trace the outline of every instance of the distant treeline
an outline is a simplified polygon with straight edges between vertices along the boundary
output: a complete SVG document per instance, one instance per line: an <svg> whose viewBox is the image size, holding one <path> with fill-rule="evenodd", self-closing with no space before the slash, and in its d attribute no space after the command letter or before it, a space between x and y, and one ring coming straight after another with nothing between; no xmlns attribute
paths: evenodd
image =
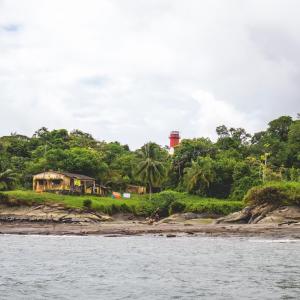
<svg viewBox="0 0 300 300"><path fill-rule="evenodd" d="M300 181L300 120L294 120L288 116L283 116L270 122L266 130L250 135L242 128L228 128L223 125L216 128L218 138L215 143L206 138L183 139L180 145L176 147L174 155L169 155L167 149L151 142L146 144L138 150L131 151L127 145L122 145L118 142L107 142L95 140L90 134L77 130L70 132L64 129L50 131L44 127L36 131L33 136L29 137L15 133L0 138L0 190L16 188L31 188L33 174L48 170L60 170L83 174L96 178L98 182L117 190L123 190L128 183L146 185L150 191L170 189L211 197L241 199L250 187L269 181Z"/></svg>

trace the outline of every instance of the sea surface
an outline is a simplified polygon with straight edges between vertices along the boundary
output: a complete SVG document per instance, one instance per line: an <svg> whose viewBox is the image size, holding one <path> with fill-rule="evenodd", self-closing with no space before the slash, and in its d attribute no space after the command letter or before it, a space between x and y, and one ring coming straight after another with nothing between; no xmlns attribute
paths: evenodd
<svg viewBox="0 0 300 300"><path fill-rule="evenodd" d="M112 299L273 299L300 299L300 240L279 240L239 238L178 237L170 238L155 236L110 237L96 236L34 236L0 235L0 299Z"/></svg>

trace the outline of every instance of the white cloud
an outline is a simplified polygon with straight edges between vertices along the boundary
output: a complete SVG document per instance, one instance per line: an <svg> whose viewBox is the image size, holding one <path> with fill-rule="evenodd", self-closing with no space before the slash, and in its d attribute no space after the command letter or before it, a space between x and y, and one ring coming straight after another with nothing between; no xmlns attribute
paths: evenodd
<svg viewBox="0 0 300 300"><path fill-rule="evenodd" d="M175 129L182 131L183 136L190 137L201 135L214 137L215 127L221 124L245 128L251 131L263 129L269 120L283 114L295 115L300 109L299 92L299 80L300 20L297 15L300 5L297 0L205 1L155 0L149 1L129 0L123 1L119 0L41 0L0 0L0 135L16 131L30 135L41 126L52 128L79 128L89 132L99 139L119 140L136 148L149 140L166 145L169 131Z"/></svg>
<svg viewBox="0 0 300 300"><path fill-rule="evenodd" d="M237 109L232 105L223 101L215 99L214 95L213 95L208 92L200 90L194 93L194 97L200 103L200 107L196 116L195 117L195 126L198 128L197 135L203 136L216 137L215 127L221 125L225 125L228 127L240 127L242 123L244 127L249 133L255 131L258 127L257 115L254 113L248 114L244 112Z"/></svg>

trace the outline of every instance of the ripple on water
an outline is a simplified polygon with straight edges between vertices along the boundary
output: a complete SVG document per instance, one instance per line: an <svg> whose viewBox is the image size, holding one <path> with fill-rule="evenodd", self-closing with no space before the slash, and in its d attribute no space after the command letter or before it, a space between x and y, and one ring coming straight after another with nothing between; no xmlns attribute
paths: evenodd
<svg viewBox="0 0 300 300"><path fill-rule="evenodd" d="M228 238L186 237L170 239L152 236L136 236L109 239L99 236L27 236L1 235L0 240L0 298L9 299L157 299L299 299L300 291L300 240L284 240Z"/></svg>

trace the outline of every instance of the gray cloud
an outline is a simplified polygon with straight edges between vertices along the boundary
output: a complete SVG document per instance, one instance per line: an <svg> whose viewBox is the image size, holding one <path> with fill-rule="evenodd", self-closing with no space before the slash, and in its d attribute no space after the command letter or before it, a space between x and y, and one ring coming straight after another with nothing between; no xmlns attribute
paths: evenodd
<svg viewBox="0 0 300 300"><path fill-rule="evenodd" d="M299 70L300 20L298 16L300 5L297 0L199 1L162 0L146 1L130 0L124 1L108 0L70 1L7 0L0 3L0 135L16 131L30 135L39 127L81 129L91 133L99 139L116 140L137 147L150 140L166 145L169 130L179 129L184 137L205 136L215 138L215 127L221 124L243 127L252 132L263 129L268 121L283 114L295 115L300 111Z"/></svg>

